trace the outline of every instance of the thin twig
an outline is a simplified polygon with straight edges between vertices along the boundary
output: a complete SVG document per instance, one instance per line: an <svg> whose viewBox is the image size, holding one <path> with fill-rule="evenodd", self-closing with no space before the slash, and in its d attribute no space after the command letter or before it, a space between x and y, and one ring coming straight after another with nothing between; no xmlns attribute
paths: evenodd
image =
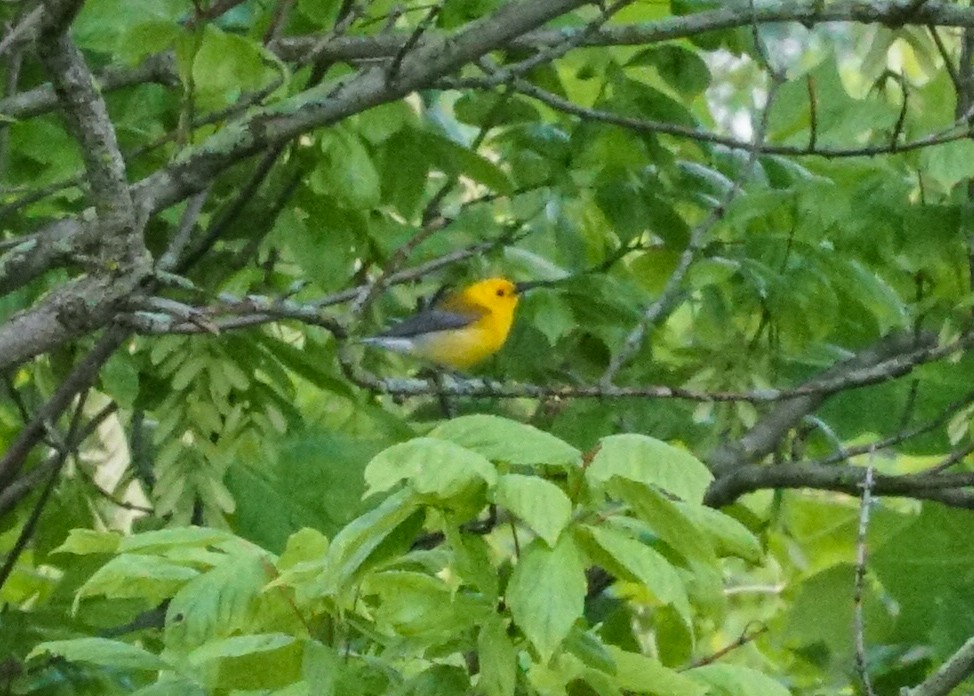
<svg viewBox="0 0 974 696"><path fill-rule="evenodd" d="M118 326L112 326L107 330L88 354L82 359L62 382L58 389L22 430L0 459L0 487L8 484L21 468L29 452L40 439L50 423L54 422L69 406L75 395L87 388L94 382L101 367L122 343L128 335L128 331Z"/></svg>
<svg viewBox="0 0 974 696"><path fill-rule="evenodd" d="M778 90L783 82L780 76L774 73L752 142L752 146L742 174L734 183L723 199L691 233L689 242L681 254L678 263L666 282L658 298L646 308L640 319L627 336L622 346L612 357L600 380L602 386L610 386L621 369L636 353L642 345L647 334L651 334L657 323L672 310L678 301L685 276L716 225L723 217L728 207L739 195L744 185L752 176L762 144L766 134L770 111Z"/></svg>
<svg viewBox="0 0 974 696"><path fill-rule="evenodd" d="M765 633L770 629L764 624L758 623L756 627L752 629L752 623L749 623L744 629L738 638L731 643L719 649L712 654L701 657L694 661L684 669L692 669L714 663L718 660L731 652L752 642L761 635Z"/></svg>
<svg viewBox="0 0 974 696"><path fill-rule="evenodd" d="M855 660L856 669L865 692L867 696L875 696L867 668L865 631L864 604L864 591L867 557L867 535L872 499L873 473L873 463L871 459L866 468L865 478L862 484L862 498L857 539L857 554L855 570L854 595L854 626Z"/></svg>

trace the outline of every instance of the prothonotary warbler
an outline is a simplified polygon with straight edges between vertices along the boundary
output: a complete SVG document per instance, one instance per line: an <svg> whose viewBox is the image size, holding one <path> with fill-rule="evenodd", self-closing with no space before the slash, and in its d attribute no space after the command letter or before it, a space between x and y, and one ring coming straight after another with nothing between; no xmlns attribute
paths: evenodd
<svg viewBox="0 0 974 696"><path fill-rule="evenodd" d="M475 283L451 294L375 336L363 339L363 343L413 355L438 365L457 370L465 370L495 353L506 343L512 324L520 292L535 283L515 283L503 278L489 278Z"/></svg>

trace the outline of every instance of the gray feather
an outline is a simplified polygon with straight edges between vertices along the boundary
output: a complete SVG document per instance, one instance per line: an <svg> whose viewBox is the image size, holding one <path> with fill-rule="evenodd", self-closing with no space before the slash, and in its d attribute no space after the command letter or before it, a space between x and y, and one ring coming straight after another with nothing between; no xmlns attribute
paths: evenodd
<svg viewBox="0 0 974 696"><path fill-rule="evenodd" d="M433 309L421 312L393 325L379 334L374 338L410 338L438 331L459 329L469 325L479 317L476 313L463 313Z"/></svg>

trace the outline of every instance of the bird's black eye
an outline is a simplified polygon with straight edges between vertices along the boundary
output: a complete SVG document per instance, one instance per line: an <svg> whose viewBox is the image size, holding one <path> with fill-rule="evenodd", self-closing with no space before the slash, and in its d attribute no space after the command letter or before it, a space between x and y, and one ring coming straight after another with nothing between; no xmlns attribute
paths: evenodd
<svg viewBox="0 0 974 696"><path fill-rule="evenodd" d="M498 289L495 294L499 297L504 297L506 293L504 289Z"/></svg>

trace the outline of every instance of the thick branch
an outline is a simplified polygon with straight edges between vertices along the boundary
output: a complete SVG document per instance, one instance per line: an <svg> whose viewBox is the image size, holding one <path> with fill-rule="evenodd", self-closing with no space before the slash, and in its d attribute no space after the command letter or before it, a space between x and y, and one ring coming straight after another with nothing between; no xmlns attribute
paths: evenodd
<svg viewBox="0 0 974 696"><path fill-rule="evenodd" d="M742 26L793 21L809 24L839 21L882 24L892 27L919 25L974 28L974 8L958 6L943 2L929 2L915 12L906 12L895 4L878 6L874 3L854 2L824 4L817 0L801 2L782 2L756 7L753 14L737 9L720 9L644 23L603 27L587 34L580 43L581 47L639 45L689 37ZM302 61L312 50L319 59L328 62L354 62L390 59L397 55L409 38L407 32L389 32L370 36L339 35L324 41L317 35L285 37L272 41L267 47L285 62ZM168 52L151 56L138 68L110 68L98 80L105 91L148 82L173 83L177 80L172 54ZM48 111L56 105L50 86L42 86L0 102L0 114L22 119ZM510 47L521 50L542 50L569 40L584 29L565 28L556 30L538 29L512 39ZM434 31L424 33L426 41L445 41L444 34Z"/></svg>
<svg viewBox="0 0 974 696"><path fill-rule="evenodd" d="M412 52L405 56L395 77L389 80L385 70L373 69L362 72L342 84L327 83L269 108L260 110L220 131L199 146L184 153L169 167L145 179L136 186L136 198L148 209L154 211L167 207L200 190L218 173L242 159L274 145L284 143L314 128L329 125L374 106L403 97L491 51L509 45L514 38L584 4L586 0L549 0L545 2L524 0L505 5L492 16L472 23L454 36L424 38Z"/></svg>
<svg viewBox="0 0 974 696"><path fill-rule="evenodd" d="M745 464L762 458L774 450L787 432L803 418L817 409L829 394L839 390L833 389L812 393L778 404L741 438L733 442L727 441L718 446L708 459L708 465L718 478ZM925 353L929 350L935 350L933 338L929 337L918 338L909 333L897 333L889 336L851 358L828 369L804 386L811 389L846 380L853 375L865 373L874 373L878 381L885 379L880 375L887 374L886 380L897 374L904 374L897 369L886 373L886 366L893 366L905 354Z"/></svg>
<svg viewBox="0 0 974 696"><path fill-rule="evenodd" d="M94 79L81 53L67 34L42 31L38 53L51 79L63 110L68 129L80 144L96 213L100 223L101 233L108 235L130 234L135 224L135 214L126 176L125 166L107 108L95 85Z"/></svg>
<svg viewBox="0 0 974 696"><path fill-rule="evenodd" d="M767 466L753 464L740 467L714 481L704 499L705 504L714 507L725 506L747 493L763 489L815 489L842 492L855 497L861 496L867 471L865 467L846 465L825 466L807 463L787 463ZM974 483L974 476L967 474L913 475L895 476L874 474L872 489L874 495L891 495L938 501L951 506L974 509L974 491L968 490Z"/></svg>
<svg viewBox="0 0 974 696"><path fill-rule="evenodd" d="M170 52L152 55L135 68L121 67L110 67L97 76L97 83L100 89L106 92L146 83L157 83L169 85L178 84L174 55ZM59 104L52 84L46 84L1 100L0 101L0 116L21 120L51 111ZM8 127L9 122L4 118L0 123L0 129Z"/></svg>
<svg viewBox="0 0 974 696"><path fill-rule="evenodd" d="M974 672L974 637L967 640L946 662L937 669L935 673L919 685L913 688L905 688L901 690L901 696L946 696L958 686Z"/></svg>

